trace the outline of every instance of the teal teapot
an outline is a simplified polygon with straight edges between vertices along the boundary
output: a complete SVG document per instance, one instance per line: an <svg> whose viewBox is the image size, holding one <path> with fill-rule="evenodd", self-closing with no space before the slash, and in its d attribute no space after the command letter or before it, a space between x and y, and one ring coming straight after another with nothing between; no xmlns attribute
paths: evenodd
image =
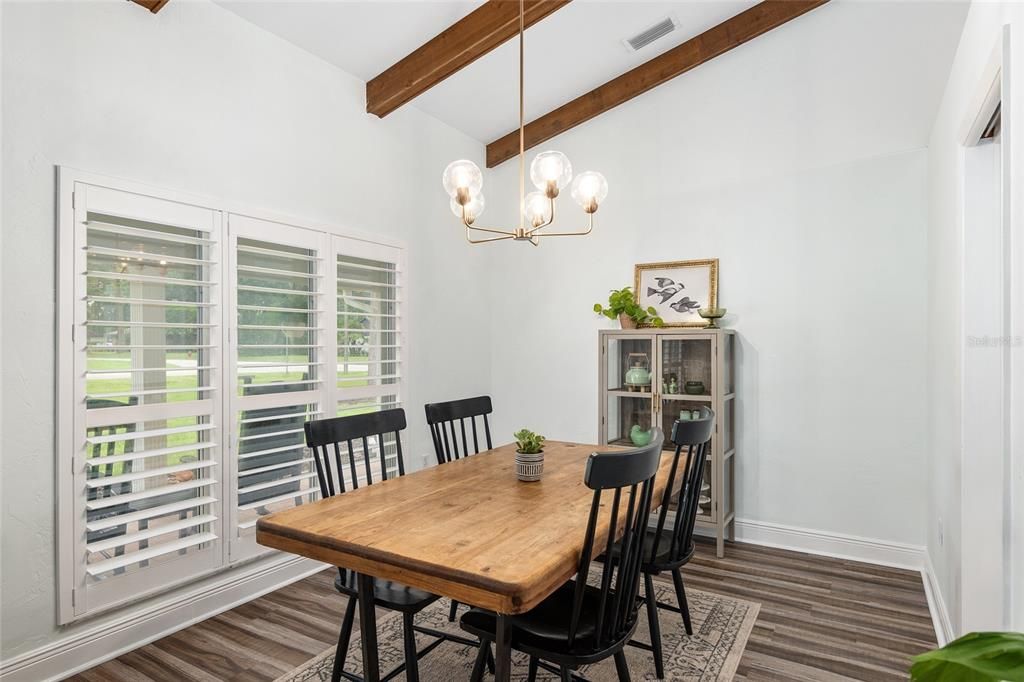
<svg viewBox="0 0 1024 682"><path fill-rule="evenodd" d="M651 374L649 368L649 361L645 353L630 353L628 357L628 363L630 367L626 372L624 378L624 382L627 387L633 390L641 390L651 385Z"/></svg>
<svg viewBox="0 0 1024 682"><path fill-rule="evenodd" d="M633 425L630 431L630 439L635 446L642 447L648 445L652 439L652 431L643 429L638 425Z"/></svg>

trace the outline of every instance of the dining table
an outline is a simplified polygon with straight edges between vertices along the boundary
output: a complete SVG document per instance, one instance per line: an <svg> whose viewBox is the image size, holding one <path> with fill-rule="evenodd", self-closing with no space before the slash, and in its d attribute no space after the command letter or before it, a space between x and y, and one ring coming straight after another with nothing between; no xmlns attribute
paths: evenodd
<svg viewBox="0 0 1024 682"><path fill-rule="evenodd" d="M495 676L499 682L509 681L512 663L509 617L529 611L576 574L593 494L583 481L587 458L593 453L616 451L621 447L553 441L545 442L543 475L538 482L518 481L515 464L515 444L505 445L441 465L434 466L262 517L257 521L257 540L259 544L356 571L364 680L380 682L373 578L388 579L496 613ZM674 452L664 451L652 498L654 507L660 505ZM599 515L594 546L606 543L610 525L610 513Z"/></svg>

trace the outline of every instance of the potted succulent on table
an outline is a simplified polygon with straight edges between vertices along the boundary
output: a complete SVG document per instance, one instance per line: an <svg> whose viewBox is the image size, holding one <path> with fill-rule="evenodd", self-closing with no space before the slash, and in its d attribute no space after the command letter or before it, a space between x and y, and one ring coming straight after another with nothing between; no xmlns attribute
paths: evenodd
<svg viewBox="0 0 1024 682"><path fill-rule="evenodd" d="M517 444L517 448L515 457L516 471L519 480L527 482L539 481L543 472L544 457L543 448L545 437L527 429L522 429L513 434Z"/></svg>
<svg viewBox="0 0 1024 682"><path fill-rule="evenodd" d="M635 299L631 287L625 287L619 290L612 290L608 298L608 308L599 303L594 304L593 311L613 320L618 319L622 329L635 329L639 326L649 326L660 327L664 325L662 318L657 315L654 307L645 308L638 304Z"/></svg>

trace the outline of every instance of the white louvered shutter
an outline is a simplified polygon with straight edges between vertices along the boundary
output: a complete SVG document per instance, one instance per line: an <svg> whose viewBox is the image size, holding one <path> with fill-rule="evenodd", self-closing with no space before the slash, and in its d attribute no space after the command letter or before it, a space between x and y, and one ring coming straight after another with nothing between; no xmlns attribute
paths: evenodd
<svg viewBox="0 0 1024 682"><path fill-rule="evenodd" d="M336 236L333 241L335 258L337 375L336 380L336 415L343 416L371 412L402 406L404 331L402 327L404 260L401 249ZM393 434L385 434L385 458L389 477L398 473ZM380 477L377 439L369 439L371 471L375 481Z"/></svg>
<svg viewBox="0 0 1024 682"><path fill-rule="evenodd" d="M79 183L75 188L75 250L73 464L76 552L74 613L82 615L186 581L221 564L221 398L220 213L212 210Z"/></svg>
<svg viewBox="0 0 1024 682"><path fill-rule="evenodd" d="M231 555L233 561L268 550L255 544L255 525L258 517L315 499L319 494L313 461L304 441L304 421L322 417L327 388L324 340L326 336L323 235L304 229L230 214L229 225L234 286L232 319L234 324L231 346L232 405L234 536Z"/></svg>
<svg viewBox="0 0 1024 682"><path fill-rule="evenodd" d="M305 421L369 412L403 405L405 365L404 253L402 248L229 213L204 200L62 168L59 195L57 472L59 622L64 624L183 586L269 551L255 543L255 524L261 516L319 498L315 467L304 440ZM388 476L398 473L397 450L391 434L384 434L383 457ZM378 438L367 439L372 479L382 478Z"/></svg>

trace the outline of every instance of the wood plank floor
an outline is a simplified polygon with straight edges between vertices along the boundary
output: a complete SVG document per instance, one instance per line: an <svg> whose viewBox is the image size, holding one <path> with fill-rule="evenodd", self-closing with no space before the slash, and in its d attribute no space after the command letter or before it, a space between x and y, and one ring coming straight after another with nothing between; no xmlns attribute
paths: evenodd
<svg viewBox="0 0 1024 682"><path fill-rule="evenodd" d="M920 573L737 543L728 546L725 559L715 559L712 545L701 543L695 558L683 571L688 586L761 603L761 610L737 672L736 680L906 680L910 657L936 645ZM271 681L335 644L345 600L333 590L333 572L325 571L183 630L71 678L81 682L222 680Z"/></svg>

